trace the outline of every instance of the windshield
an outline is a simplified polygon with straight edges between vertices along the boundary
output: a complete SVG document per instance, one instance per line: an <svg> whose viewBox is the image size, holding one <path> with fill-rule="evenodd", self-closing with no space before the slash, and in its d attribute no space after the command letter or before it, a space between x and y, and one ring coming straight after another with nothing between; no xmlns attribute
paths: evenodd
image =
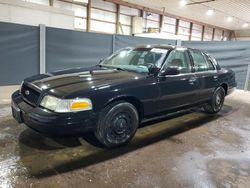
<svg viewBox="0 0 250 188"><path fill-rule="evenodd" d="M124 69L143 73L147 73L149 72L148 67L155 65L160 68L161 64L163 61L168 51L168 49L154 48L138 48L134 49L123 49L112 55L101 62L101 65L106 66Z"/></svg>

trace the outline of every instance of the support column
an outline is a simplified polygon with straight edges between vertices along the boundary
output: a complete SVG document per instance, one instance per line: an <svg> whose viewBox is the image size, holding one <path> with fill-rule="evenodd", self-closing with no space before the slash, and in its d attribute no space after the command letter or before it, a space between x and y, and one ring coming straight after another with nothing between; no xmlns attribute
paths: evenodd
<svg viewBox="0 0 250 188"><path fill-rule="evenodd" d="M119 32L120 20L120 6L118 3L116 6L116 34L117 34L121 33Z"/></svg>
<svg viewBox="0 0 250 188"><path fill-rule="evenodd" d="M204 40L205 28L204 24L202 27L202 37L201 38L203 42Z"/></svg>
<svg viewBox="0 0 250 188"><path fill-rule="evenodd" d="M40 44L40 67L39 71L41 75L42 74L46 72L46 26L42 24L39 25L40 35L40 40L39 38Z"/></svg>
<svg viewBox="0 0 250 188"><path fill-rule="evenodd" d="M190 26L189 35L189 41L193 40L192 39L192 34L193 28L193 24L194 23L190 22Z"/></svg>
<svg viewBox="0 0 250 188"><path fill-rule="evenodd" d="M246 79L244 89L246 92L249 88L250 76L250 65L249 63L248 67Z"/></svg>
<svg viewBox="0 0 250 188"><path fill-rule="evenodd" d="M91 26L91 13L92 1L90 0L88 0L87 9L87 20L86 24L87 24L86 28L87 32L90 32L91 28L90 30Z"/></svg>
<svg viewBox="0 0 250 188"><path fill-rule="evenodd" d="M176 19L176 26L175 31L175 35L178 35L179 33L179 19Z"/></svg>

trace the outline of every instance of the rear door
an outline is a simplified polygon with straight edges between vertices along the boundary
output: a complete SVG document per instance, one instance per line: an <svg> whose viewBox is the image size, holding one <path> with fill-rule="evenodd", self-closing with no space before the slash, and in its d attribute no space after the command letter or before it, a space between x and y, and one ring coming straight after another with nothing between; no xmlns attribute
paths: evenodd
<svg viewBox="0 0 250 188"><path fill-rule="evenodd" d="M209 58L203 53L201 51L197 50L190 50L190 52L192 59L194 67L195 74L199 82L199 89L198 96L197 100L202 101L204 101L210 99L213 93L213 92L217 85L218 81L218 76L216 68Z"/></svg>

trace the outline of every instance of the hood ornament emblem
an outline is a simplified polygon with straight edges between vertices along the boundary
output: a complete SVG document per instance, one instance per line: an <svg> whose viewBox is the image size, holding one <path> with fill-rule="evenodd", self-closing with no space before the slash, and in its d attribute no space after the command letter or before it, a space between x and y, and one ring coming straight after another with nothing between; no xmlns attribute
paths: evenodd
<svg viewBox="0 0 250 188"><path fill-rule="evenodd" d="M25 96L26 94L28 96L30 93L29 89L28 91L27 89L25 92Z"/></svg>

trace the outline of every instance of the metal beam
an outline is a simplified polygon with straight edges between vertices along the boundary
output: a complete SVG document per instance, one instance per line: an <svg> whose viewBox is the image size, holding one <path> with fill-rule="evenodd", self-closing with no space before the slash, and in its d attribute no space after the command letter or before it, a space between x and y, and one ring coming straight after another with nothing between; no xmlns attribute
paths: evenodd
<svg viewBox="0 0 250 188"><path fill-rule="evenodd" d="M39 36L40 46L40 63L39 70L40 74L42 74L46 72L46 26L42 24L40 24L39 27L40 33L39 31L40 37Z"/></svg>
<svg viewBox="0 0 250 188"><path fill-rule="evenodd" d="M189 3L186 5L191 5L202 4L212 2L216 0L204 0L206 1L201 1L197 2Z"/></svg>
<svg viewBox="0 0 250 188"><path fill-rule="evenodd" d="M86 31L89 32L90 32L91 28L91 14L92 0L88 0L87 9L87 18L86 25L87 23L86 27Z"/></svg>

